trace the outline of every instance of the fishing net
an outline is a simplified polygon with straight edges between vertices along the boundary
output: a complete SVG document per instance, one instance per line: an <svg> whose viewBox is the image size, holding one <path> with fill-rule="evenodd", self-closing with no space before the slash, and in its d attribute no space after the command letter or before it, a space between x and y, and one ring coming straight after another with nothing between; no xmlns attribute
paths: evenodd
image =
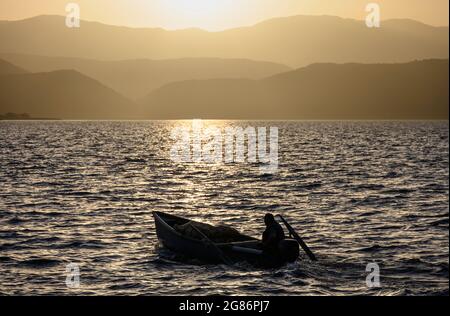
<svg viewBox="0 0 450 316"><path fill-rule="evenodd" d="M195 239L203 239L203 237L195 228L199 230L212 241L218 243L225 243L230 242L241 241L245 238L235 229L225 225L213 226L208 224L195 222L190 222L180 225L174 225L174 229L185 236Z"/></svg>

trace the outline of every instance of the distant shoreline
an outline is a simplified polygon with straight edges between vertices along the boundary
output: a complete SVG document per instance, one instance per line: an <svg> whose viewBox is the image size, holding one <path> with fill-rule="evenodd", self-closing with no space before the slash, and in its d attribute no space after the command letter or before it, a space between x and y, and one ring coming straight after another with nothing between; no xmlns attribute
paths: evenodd
<svg viewBox="0 0 450 316"><path fill-rule="evenodd" d="M16 119L6 118L0 117L0 121L62 121L64 120L49 118L39 118L21 119Z"/></svg>
<svg viewBox="0 0 450 316"><path fill-rule="evenodd" d="M210 122L222 121L245 122L359 122L363 123L378 122L444 122L449 122L449 119L200 119L201 121ZM196 119L68 119L46 118L13 119L9 118L4 118L0 116L0 121L49 121L72 122L152 122L165 121L170 122L189 121L198 120Z"/></svg>
<svg viewBox="0 0 450 316"><path fill-rule="evenodd" d="M40 121L56 121L61 119L53 118L38 118L32 117L28 114L27 113L21 114L12 113L8 113L6 114L0 115L0 121L33 121L31 120Z"/></svg>

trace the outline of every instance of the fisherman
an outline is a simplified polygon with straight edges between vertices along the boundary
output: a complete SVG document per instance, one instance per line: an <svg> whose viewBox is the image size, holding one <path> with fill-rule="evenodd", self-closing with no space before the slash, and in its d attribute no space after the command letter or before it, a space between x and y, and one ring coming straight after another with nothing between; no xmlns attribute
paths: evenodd
<svg viewBox="0 0 450 316"><path fill-rule="evenodd" d="M274 218L273 214L269 213L265 215L264 220L266 227L266 229L263 234L262 239L263 248L266 252L274 254L278 252L278 246L279 242L285 239L285 235L283 230L280 224Z"/></svg>

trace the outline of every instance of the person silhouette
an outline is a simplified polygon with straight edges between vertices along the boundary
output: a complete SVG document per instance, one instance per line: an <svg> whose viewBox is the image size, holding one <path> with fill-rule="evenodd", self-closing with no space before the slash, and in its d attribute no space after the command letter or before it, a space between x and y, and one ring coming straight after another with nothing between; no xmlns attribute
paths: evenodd
<svg viewBox="0 0 450 316"><path fill-rule="evenodd" d="M267 213L264 218L264 223L265 221L266 228L262 236L262 241L263 249L268 252L272 254L277 252L279 242L285 239L285 235L283 229L280 224L276 221L272 213Z"/></svg>

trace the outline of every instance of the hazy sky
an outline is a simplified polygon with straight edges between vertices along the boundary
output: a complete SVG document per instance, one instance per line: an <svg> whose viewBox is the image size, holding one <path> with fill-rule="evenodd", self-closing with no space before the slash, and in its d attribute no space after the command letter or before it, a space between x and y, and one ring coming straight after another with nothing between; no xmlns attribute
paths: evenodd
<svg viewBox="0 0 450 316"><path fill-rule="evenodd" d="M0 20L15 20L45 14L65 15L65 5L70 2L78 3L81 8L81 18L87 20L93 20L111 24L134 26L163 27L169 29L196 27L212 30L218 30L246 25L251 25L263 20L279 16L286 16L299 14L330 15L360 19L365 19L365 6L371 2L380 3L382 19L399 18L410 18L434 25L449 25L449 0L380 0L376 1L364 0L80 0L76 1L62 0L0 0Z"/></svg>

